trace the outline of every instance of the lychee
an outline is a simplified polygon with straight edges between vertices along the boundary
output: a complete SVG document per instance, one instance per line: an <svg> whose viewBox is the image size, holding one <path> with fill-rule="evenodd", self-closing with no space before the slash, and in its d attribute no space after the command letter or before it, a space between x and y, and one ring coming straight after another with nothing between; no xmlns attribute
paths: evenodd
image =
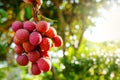
<svg viewBox="0 0 120 80"><path fill-rule="evenodd" d="M28 4L32 4L34 0L23 0L24 2Z"/></svg>
<svg viewBox="0 0 120 80"><path fill-rule="evenodd" d="M43 38L40 44L40 47L42 51L46 51L50 50L52 44L51 43L49 38Z"/></svg>
<svg viewBox="0 0 120 80"><path fill-rule="evenodd" d="M15 44L20 45L23 43L21 40L20 40L15 36L14 35L13 41Z"/></svg>
<svg viewBox="0 0 120 80"><path fill-rule="evenodd" d="M42 57L46 58L51 59L51 56L48 51L44 51L42 52L41 53Z"/></svg>
<svg viewBox="0 0 120 80"><path fill-rule="evenodd" d="M42 39L42 37L40 33L38 32L33 32L30 34L29 41L30 43L35 46L41 43Z"/></svg>
<svg viewBox="0 0 120 80"><path fill-rule="evenodd" d="M51 68L51 63L49 59L45 58L40 58L37 62L39 69L45 72L49 71Z"/></svg>
<svg viewBox="0 0 120 80"><path fill-rule="evenodd" d="M35 25L36 24L31 21L25 21L23 24L24 29L25 29L31 32L36 28Z"/></svg>
<svg viewBox="0 0 120 80"><path fill-rule="evenodd" d="M28 42L24 42L23 45L23 47L25 51L25 52L29 52L33 50L34 48L34 47L31 43L27 41Z"/></svg>
<svg viewBox="0 0 120 80"><path fill-rule="evenodd" d="M33 52L28 52L28 59L32 62L34 63L35 62L40 58L40 53L37 51L31 51Z"/></svg>
<svg viewBox="0 0 120 80"><path fill-rule="evenodd" d="M40 21L36 24L36 28L38 32L43 33L47 32L49 28L49 26L48 22L44 21Z"/></svg>
<svg viewBox="0 0 120 80"><path fill-rule="evenodd" d="M55 47L59 47L62 46L63 42L62 38L58 35L57 36L53 38L54 45Z"/></svg>
<svg viewBox="0 0 120 80"><path fill-rule="evenodd" d="M19 29L18 31L17 29L15 36L20 40L23 42L27 41L29 38L29 32L25 29Z"/></svg>
<svg viewBox="0 0 120 80"><path fill-rule="evenodd" d="M23 23L19 21L14 21L16 22L13 22L12 26L12 30L15 32L20 29L23 28Z"/></svg>
<svg viewBox="0 0 120 80"><path fill-rule="evenodd" d="M14 49L15 53L19 55L21 55L23 51L23 47L20 45L16 45Z"/></svg>
<svg viewBox="0 0 120 80"><path fill-rule="evenodd" d="M41 71L38 67L37 63L32 63L31 71L33 75L38 75L42 72Z"/></svg>
<svg viewBox="0 0 120 80"><path fill-rule="evenodd" d="M46 34L45 35L49 37L50 38L54 38L57 34L56 30L54 29L56 28L50 27L48 31L44 33Z"/></svg>
<svg viewBox="0 0 120 80"><path fill-rule="evenodd" d="M16 59L17 63L22 66L26 66L27 65L29 61L27 56L25 55L18 55Z"/></svg>

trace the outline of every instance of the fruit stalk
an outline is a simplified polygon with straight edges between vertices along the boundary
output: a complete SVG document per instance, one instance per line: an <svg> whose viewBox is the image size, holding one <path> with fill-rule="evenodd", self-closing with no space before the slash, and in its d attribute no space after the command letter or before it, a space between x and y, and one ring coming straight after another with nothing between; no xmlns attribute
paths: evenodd
<svg viewBox="0 0 120 80"><path fill-rule="evenodd" d="M35 22L38 22L38 18L37 15L41 12L39 10L41 6L41 4L38 5L37 1L35 0L33 0L33 17Z"/></svg>

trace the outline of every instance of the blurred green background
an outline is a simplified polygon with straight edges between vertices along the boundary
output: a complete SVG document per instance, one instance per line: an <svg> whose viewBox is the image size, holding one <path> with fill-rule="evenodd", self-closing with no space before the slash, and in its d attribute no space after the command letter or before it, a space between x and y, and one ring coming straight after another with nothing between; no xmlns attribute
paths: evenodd
<svg viewBox="0 0 120 80"><path fill-rule="evenodd" d="M108 11L112 8L111 7L115 5L118 6L120 5L120 1L118 0L43 0L43 2L42 6L40 10L40 14L50 19L47 19L51 24L56 29L58 34L62 37L64 42L62 47L58 48L52 48L50 52L50 53L52 57L52 67L51 71L44 73L41 74L37 76L33 76L30 71L30 65L26 66L27 67L22 67L17 64L16 63L15 59L16 55L13 49L14 49L14 44L12 41L14 33L13 33L11 29L11 25L13 21L18 20L22 21L29 20L32 18L32 6L24 3L22 0L0 0L0 80L120 80L120 41L118 40L110 41L112 40L101 42L95 42L87 40L84 36L85 31L90 28L94 26L96 26L94 19L98 17L102 17L100 12L98 11L102 8Z"/></svg>

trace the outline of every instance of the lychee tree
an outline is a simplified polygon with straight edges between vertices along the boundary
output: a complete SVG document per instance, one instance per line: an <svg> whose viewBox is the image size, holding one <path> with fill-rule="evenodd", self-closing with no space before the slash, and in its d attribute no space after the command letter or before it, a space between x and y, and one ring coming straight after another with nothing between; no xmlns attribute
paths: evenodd
<svg viewBox="0 0 120 80"><path fill-rule="evenodd" d="M11 25L14 21L19 20L22 25L23 25L21 29L25 29L28 30L29 34L35 29L33 21L37 22L37 17L41 20L47 21L49 23L57 30L57 34L58 34L63 37L62 38L64 42L62 47L55 49L52 50L53 57L52 55L49 55L48 51L43 51L41 54L42 56L54 59L54 60L59 62L55 63L54 61L51 71L43 74L45 75L40 75L39 78L45 80L43 79L50 80L67 80L65 79L71 80L76 79L74 80L84 79L88 80L89 79L98 79L98 75L109 80L110 78L109 79L110 72L111 72L118 67L118 66L114 68L114 67L111 66L113 65L115 60L113 62L107 70L111 69L110 70L109 73L105 75L98 74L98 70L99 71L101 67L97 68L94 75L90 75L91 71L92 74L93 68L90 69L90 72L89 71L88 69L93 66L94 67L95 65L93 60L88 57L82 58L80 56L81 53L85 53L87 54L91 53L84 49L87 44L83 38L84 31L89 27L93 25L94 25L91 19L96 16L98 15L98 8L102 7L106 8L111 5L110 4L118 3L119 0L91 0L43 0L43 2L41 8L39 6L40 10L34 9L33 8L32 4L33 0L24 0L25 2L21 0L0 0L1 5L0 6L0 59L3 63L3 60L6 61L10 68L13 68L9 66L17 66L18 65L14 65L14 56L16 51L17 54L21 54L22 50L24 53L23 49L27 52L32 51L33 47L34 48L38 49L38 47L35 47L31 44L33 40L25 42L22 41L18 39L15 35L13 40L13 31L11 31ZM33 74L37 75L42 72L38 70L40 69L39 68L37 64L33 62L31 69ZM29 69L28 67L24 67L22 71L23 71L24 77L21 78L25 79L29 80L29 78L25 75L29 73ZM104 59L103 57L96 58L97 57L93 57L91 58L95 58L97 62L100 63L104 64L104 63L107 58ZM13 47L11 47L13 41L14 41L17 47L14 47L15 51L14 53L13 51ZM53 56L58 53L64 55L62 58L57 56L58 57ZM10 80L14 79L13 78L11 74L7 75L8 79ZM56 38L53 38L54 42L59 41L60 40ZM47 60L42 58L41 62L46 62ZM1 75L3 74L1 69L0 71L0 78L2 78ZM40 14L39 16L33 15L33 9L34 11L34 14ZM35 2L39 5L41 3L39 1ZM40 31L39 33L42 31L38 28L37 32ZM29 24L33 26L26 26L24 25L29 25ZM41 37L37 33L38 38ZM60 44L53 44L57 46ZM15 73L16 71L13 72L9 72L11 73ZM28 4L24 3L28 1ZM27 47L31 45L31 48ZM12 70L16 70L15 67ZM108 66L107 64L103 67ZM34 79L36 78L31 75ZM22 45L24 47L21 47L21 43ZM81 64L76 64L79 62ZM117 75L117 70L115 72ZM18 73L21 71L17 71ZM35 4L34 3L34 8L35 6ZM17 29L16 27L15 32ZM5 71L8 72L9 70ZM52 33L51 36L53 36ZM36 44L38 44L37 43L33 43ZM104 5L109 5L107 6ZM102 63L101 61L102 58ZM20 79L15 79L18 80ZM39 44L39 40L38 41Z"/></svg>

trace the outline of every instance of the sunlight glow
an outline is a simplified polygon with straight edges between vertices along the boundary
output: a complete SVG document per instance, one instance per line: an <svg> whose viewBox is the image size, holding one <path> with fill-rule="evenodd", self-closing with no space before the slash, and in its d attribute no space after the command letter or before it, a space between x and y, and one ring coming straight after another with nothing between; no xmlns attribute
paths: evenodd
<svg viewBox="0 0 120 80"><path fill-rule="evenodd" d="M108 11L103 8L99 9L98 11L101 15L102 13L102 17L99 17L92 20L94 23L95 21L96 27L92 27L87 29L84 35L85 38L90 41L95 42L102 42L110 40L119 40L120 38L120 6L113 5L115 6L111 7L112 8Z"/></svg>

